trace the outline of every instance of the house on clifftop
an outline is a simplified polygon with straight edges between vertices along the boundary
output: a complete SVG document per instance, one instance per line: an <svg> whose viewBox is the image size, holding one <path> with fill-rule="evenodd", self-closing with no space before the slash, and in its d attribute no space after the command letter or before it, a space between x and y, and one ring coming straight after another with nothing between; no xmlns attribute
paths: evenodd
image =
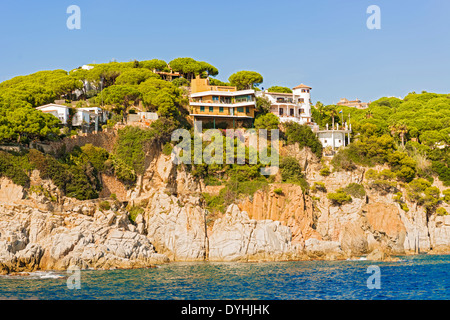
<svg viewBox="0 0 450 320"><path fill-rule="evenodd" d="M251 126L254 118L254 112L256 105L255 90L251 89L247 90L238 90L233 86L211 86L208 78L203 79L198 76L191 81L191 91L189 104L191 109L190 116L196 121L201 121L203 125L208 124L214 128L219 125L220 127L233 128L245 125Z"/></svg>

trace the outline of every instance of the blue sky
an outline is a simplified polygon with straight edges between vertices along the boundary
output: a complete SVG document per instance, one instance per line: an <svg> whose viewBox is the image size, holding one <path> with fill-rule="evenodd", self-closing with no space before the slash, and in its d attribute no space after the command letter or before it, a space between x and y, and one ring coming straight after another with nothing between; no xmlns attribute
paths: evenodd
<svg viewBox="0 0 450 320"><path fill-rule="evenodd" d="M450 0L409 1L401 0L324 0L304 1L300 0L256 1L251 0L203 1L192 0L172 1L134 0L122 1L90 0L18 1L2 1L0 8L0 81L42 70L64 69L70 70L84 64L108 62L114 59L118 61L143 60L158 58L168 62L177 57L189 57L211 63L219 69L218 79L225 80L233 73L240 70L258 71L265 78L262 87L267 88L273 85L292 87L302 83L312 86L312 100L328 104L337 102L342 97L372 101L383 96L404 96L410 91L450 93L450 20L448 16ZM70 30L66 27L67 7L74 4L81 8L81 30ZM381 30L369 30L365 24L370 15L365 12L369 5L378 5L381 10Z"/></svg>

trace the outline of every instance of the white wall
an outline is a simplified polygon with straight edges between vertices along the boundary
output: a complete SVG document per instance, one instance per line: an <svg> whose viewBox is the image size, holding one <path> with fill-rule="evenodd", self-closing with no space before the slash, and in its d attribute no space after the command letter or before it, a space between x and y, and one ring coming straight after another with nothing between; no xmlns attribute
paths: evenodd
<svg viewBox="0 0 450 320"><path fill-rule="evenodd" d="M334 138L334 148L338 148L342 146L345 146L345 133L341 132L336 132L332 133L331 131L329 132L321 132L317 133L318 137L324 148L328 146L333 147L333 136Z"/></svg>

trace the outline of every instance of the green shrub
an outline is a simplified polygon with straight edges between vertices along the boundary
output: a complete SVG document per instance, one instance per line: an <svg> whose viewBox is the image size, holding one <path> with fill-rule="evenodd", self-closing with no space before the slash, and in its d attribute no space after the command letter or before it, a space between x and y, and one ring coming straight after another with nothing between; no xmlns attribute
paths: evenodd
<svg viewBox="0 0 450 320"><path fill-rule="evenodd" d="M132 206L132 207L128 209L129 216L129 220L133 223L135 223L136 219L139 214L143 214L145 212L143 208L139 206Z"/></svg>
<svg viewBox="0 0 450 320"><path fill-rule="evenodd" d="M443 191L443 196L444 194L443 200L449 204L450 204L450 189L447 189Z"/></svg>
<svg viewBox="0 0 450 320"><path fill-rule="evenodd" d="M356 170L357 167L354 160L352 159L351 150L352 149L342 149L338 151L338 152L333 158L331 162L336 171L344 170L345 171L352 171Z"/></svg>
<svg viewBox="0 0 450 320"><path fill-rule="evenodd" d="M268 187L268 180L262 177L261 178L245 181L239 181L232 179L231 180L227 182L226 186L228 190L236 194L236 196L242 195L246 196L250 196L252 195L259 190L266 190Z"/></svg>
<svg viewBox="0 0 450 320"><path fill-rule="evenodd" d="M391 170L385 169L380 172L373 169L369 169L366 173L365 177L369 182L369 187L377 190L383 192L396 192L397 182L393 181L396 175Z"/></svg>
<svg viewBox="0 0 450 320"><path fill-rule="evenodd" d="M351 183L342 190L351 196L352 196L356 198L363 198L366 194L364 187L362 184L355 183Z"/></svg>
<svg viewBox="0 0 450 320"><path fill-rule="evenodd" d="M30 161L36 168L40 173L40 177L43 179L51 179L56 186L63 192L65 193L66 191L67 184L70 183L71 179L70 173L66 169L66 167L55 159L48 155L45 155L34 149L29 150L29 157Z"/></svg>
<svg viewBox="0 0 450 320"><path fill-rule="evenodd" d="M326 166L319 171L320 175L325 177L330 175L331 173L330 168L327 166Z"/></svg>
<svg viewBox="0 0 450 320"><path fill-rule="evenodd" d="M444 159L443 159L439 161L432 161L432 171L436 173L439 177L439 179L443 182L445 186L450 186L450 165L446 164Z"/></svg>
<svg viewBox="0 0 450 320"><path fill-rule="evenodd" d="M150 140L151 136L150 130L144 130L137 127L128 126L123 129L118 131L119 135L118 136L117 144L115 150L115 157L123 163L133 170L138 174L142 174L144 170L144 157L145 159L144 143L149 140Z"/></svg>
<svg viewBox="0 0 450 320"><path fill-rule="evenodd" d="M98 191L101 187L95 168L90 163L89 163L78 166L72 166L67 169L67 176L69 177L69 181L66 184L65 190L66 196L75 198L79 200L85 200L98 198Z"/></svg>
<svg viewBox="0 0 450 320"><path fill-rule="evenodd" d="M301 125L297 123L293 122L288 122L284 124L285 128L286 128L285 133L286 139L288 144L293 144L298 143L300 148L309 147L314 154L320 159L322 156L323 147L322 144L310 127L306 125Z"/></svg>
<svg viewBox="0 0 450 320"><path fill-rule="evenodd" d="M177 79L173 79L172 82L176 87L186 86L189 87L190 85L190 84L189 80L188 80L184 78L175 78Z"/></svg>
<svg viewBox="0 0 450 320"><path fill-rule="evenodd" d="M110 199L113 200L117 200L117 195L114 193L113 192L110 196Z"/></svg>
<svg viewBox="0 0 450 320"><path fill-rule="evenodd" d="M208 193L202 193L203 198L206 204L207 209L212 213L217 212L224 212L225 210L224 196L224 192L222 192L222 190L226 190L224 189L226 188L222 189L219 195L212 195Z"/></svg>
<svg viewBox="0 0 450 320"><path fill-rule="evenodd" d="M314 182L313 186L311 187L311 191L314 192L320 191L321 192L325 192L323 193L327 192L327 190L324 183L322 182Z"/></svg>
<svg viewBox="0 0 450 320"><path fill-rule="evenodd" d="M399 203L400 206L403 211L408 212L409 210L408 206L407 205L404 201L402 192L397 192L393 198L395 202Z"/></svg>
<svg viewBox="0 0 450 320"><path fill-rule="evenodd" d="M308 184L302 172L302 169L298 161L293 157L283 157L280 163L281 180L284 182L297 184L301 186L304 192L309 189Z"/></svg>
<svg viewBox="0 0 450 320"><path fill-rule="evenodd" d="M19 156L15 156L11 154L6 152L0 151L0 177L4 176L12 180L15 184L26 187L30 184L30 179L26 171L32 168L27 168L27 159L21 159L24 157Z"/></svg>
<svg viewBox="0 0 450 320"><path fill-rule="evenodd" d="M169 142L167 142L163 147L163 151L162 149L163 154L167 156L171 155L173 148L172 144Z"/></svg>
<svg viewBox="0 0 450 320"><path fill-rule="evenodd" d="M91 144L87 144L81 147L81 149L82 153L86 156L88 161L91 162L95 169L99 172L100 172L104 171L105 167L105 163L109 158L109 153L104 149L100 147L96 147Z"/></svg>
<svg viewBox="0 0 450 320"><path fill-rule="evenodd" d="M112 158L112 162L116 178L126 183L131 184L135 182L137 176L136 173L132 167L127 164L120 158L113 156Z"/></svg>
<svg viewBox="0 0 450 320"><path fill-rule="evenodd" d="M218 186L222 185L222 181L217 178L213 176L206 176L204 180L205 186Z"/></svg>
<svg viewBox="0 0 450 320"><path fill-rule="evenodd" d="M278 129L279 122L279 118L277 116L272 113L268 113L260 116L255 119L254 125L256 129L268 129L266 130L274 129Z"/></svg>
<svg viewBox="0 0 450 320"><path fill-rule="evenodd" d="M281 188L277 188L273 190L275 194L279 195L283 194L283 190Z"/></svg>
<svg viewBox="0 0 450 320"><path fill-rule="evenodd" d="M440 207L436 210L436 214L439 216L444 216L448 215L448 213L445 208L441 207Z"/></svg>
<svg viewBox="0 0 450 320"><path fill-rule="evenodd" d="M339 206L352 201L352 197L346 193L343 189L337 189L335 193L329 193L327 196L327 197L330 201L331 199L332 205L337 206Z"/></svg>
<svg viewBox="0 0 450 320"><path fill-rule="evenodd" d="M427 210L431 210L439 204L440 198L440 191L437 187L433 187L429 181L421 178L411 181L407 186L407 196L410 201L415 202L419 205L424 206Z"/></svg>
<svg viewBox="0 0 450 320"><path fill-rule="evenodd" d="M101 201L99 204L99 210L103 211L107 211L111 209L111 206L109 202L105 200L106 201Z"/></svg>
<svg viewBox="0 0 450 320"><path fill-rule="evenodd" d="M353 142L347 147L338 151L338 152L333 158L332 163L336 170L342 169L348 171L352 171L356 169L356 165L372 166L378 163L383 164L388 161L388 157L393 151L395 147L394 139L389 135L378 136L374 134L367 136L363 136L358 140Z"/></svg>

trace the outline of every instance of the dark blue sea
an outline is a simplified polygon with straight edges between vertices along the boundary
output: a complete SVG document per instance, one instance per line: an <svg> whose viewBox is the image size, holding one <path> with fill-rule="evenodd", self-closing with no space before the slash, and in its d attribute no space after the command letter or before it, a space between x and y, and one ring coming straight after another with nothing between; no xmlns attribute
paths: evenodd
<svg viewBox="0 0 450 320"><path fill-rule="evenodd" d="M127 270L82 270L79 274L78 282L73 282L73 275L65 272L37 272L22 276L0 276L0 299L86 300L97 299L132 300L150 299L161 300L202 300L217 299L235 300L239 299L254 300L310 300L315 299L326 300L330 299L357 300L395 300L399 299L434 300L450 299L450 255L419 255L400 257L401 261L391 262L377 262L360 260L344 261L309 261L253 263L171 263L155 268ZM80 288L74 288L73 283L78 283Z"/></svg>

